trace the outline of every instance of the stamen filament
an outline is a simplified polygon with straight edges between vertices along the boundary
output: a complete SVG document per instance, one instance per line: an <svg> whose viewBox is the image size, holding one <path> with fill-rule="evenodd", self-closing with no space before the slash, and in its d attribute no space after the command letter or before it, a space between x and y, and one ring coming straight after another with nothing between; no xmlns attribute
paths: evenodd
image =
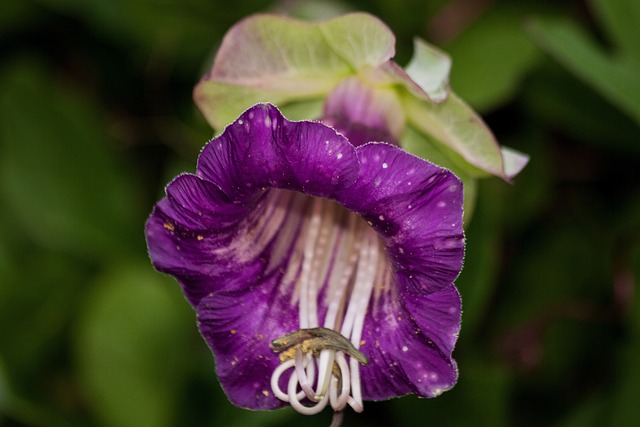
<svg viewBox="0 0 640 427"><path fill-rule="evenodd" d="M343 353L339 352L336 357L336 361L340 370L340 379L333 377L334 387L331 388L331 405L334 411L341 411L346 407L348 400L351 386L350 383L349 368ZM338 384L341 384L340 394L338 394Z"/></svg>
<svg viewBox="0 0 640 427"><path fill-rule="evenodd" d="M298 303L300 329L273 341L272 349L279 352L288 349L280 366L275 369L271 379L271 386L275 397L289 403L298 412L309 415L318 413L330 403L333 410L340 413L349 405L357 412L363 411L360 372L360 363L366 364L367 358L359 350L365 318L376 279L381 281L380 272L381 244L375 232L354 214L346 212L324 199L313 199L302 230L303 240L301 259L302 264L298 281L299 287ZM280 376L291 368L286 394L279 387ZM318 309L320 295L324 300L326 310L323 321L324 328L318 328L321 313ZM310 402L302 403L305 398Z"/></svg>
<svg viewBox="0 0 640 427"><path fill-rule="evenodd" d="M318 388L316 394L316 398L322 398L326 396L331 384L332 370L331 368L333 365L336 353L335 351L327 350L323 350L320 355L320 358L318 362L319 368L319 377Z"/></svg>
<svg viewBox="0 0 640 427"><path fill-rule="evenodd" d="M315 400L315 394L312 387L311 383L314 378L308 379L305 368L305 360L306 356L302 352L301 348L298 348L295 353L295 372L298 377L299 381L298 381L307 398L311 400ZM309 364L311 366L315 366L313 359Z"/></svg>
<svg viewBox="0 0 640 427"><path fill-rule="evenodd" d="M310 328L318 326L317 313L317 290L314 284L314 276L311 269L314 265L315 251L320 230L321 220L321 206L320 199L314 199L312 207L312 213L304 253L304 259L302 268L300 304L299 311L301 328Z"/></svg>
<svg viewBox="0 0 640 427"><path fill-rule="evenodd" d="M298 377L295 370L292 373L288 383L288 389L289 401L292 407L297 411L305 415L312 415L316 414L320 412L325 408L327 404L329 399L325 398L318 402L314 405L308 406L303 405L300 401L296 392L299 382Z"/></svg>
<svg viewBox="0 0 640 427"><path fill-rule="evenodd" d="M274 371L271 377L271 388L274 394L274 396L283 401L288 402L290 401L288 393L283 393L279 386L279 380L283 373L290 368L294 367L295 362L292 358L280 364ZM298 399L302 399L305 395L303 391L298 394Z"/></svg>

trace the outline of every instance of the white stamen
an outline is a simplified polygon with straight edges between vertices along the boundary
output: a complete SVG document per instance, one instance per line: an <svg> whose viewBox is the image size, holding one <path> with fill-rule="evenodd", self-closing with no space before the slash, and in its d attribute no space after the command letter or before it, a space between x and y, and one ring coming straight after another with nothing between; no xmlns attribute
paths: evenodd
<svg viewBox="0 0 640 427"><path fill-rule="evenodd" d="M323 323L325 328L337 331L351 342L357 350L360 346L365 318L375 281L384 280L386 275L380 275L381 245L375 232L355 214L346 212L330 201L314 198L302 229L302 264L298 281L299 329L315 328L319 326L318 298L322 295L326 311ZM333 349L320 348L319 355L315 349L313 354L299 343L293 359L285 361L275 369L271 379L271 386L275 397L289 403L298 412L309 415L319 413L329 402L334 411L341 412L349 405L357 412L363 411L359 361L353 355ZM280 377L291 368L286 394L279 387ZM305 398L311 402L300 403Z"/></svg>
<svg viewBox="0 0 640 427"><path fill-rule="evenodd" d="M320 358L318 362L319 367L318 386L316 394L316 398L322 398L327 395L328 390L329 390L332 373L332 368L335 358L336 351L327 350L323 350L320 355Z"/></svg>
<svg viewBox="0 0 640 427"><path fill-rule="evenodd" d="M300 304L299 310L300 320L300 327L304 329L318 326L317 313L317 290L315 286L312 286L317 279L312 274L312 267L314 266L315 250L320 230L321 218L320 214L321 208L321 199L315 199L312 208L312 214L304 254L304 259L302 269Z"/></svg>
<svg viewBox="0 0 640 427"><path fill-rule="evenodd" d="M309 378L306 373L305 366L305 356L300 348L297 348L295 356L295 372L298 377L298 381L307 398L314 400L315 393L314 392L311 383L314 379L313 377ZM311 361L310 365L315 367L315 363Z"/></svg>
<svg viewBox="0 0 640 427"><path fill-rule="evenodd" d="M330 391L331 405L334 411L340 411L344 409L348 402L350 395L349 395L351 387L349 372L349 368L343 352L339 352L336 357L336 361L340 370L340 376L342 379L342 385L339 396L338 393L338 384L340 381L335 376L332 378L333 386Z"/></svg>
<svg viewBox="0 0 640 427"><path fill-rule="evenodd" d="M295 371L292 373L288 383L288 391L289 401L292 407L297 411L305 415L313 415L318 413L322 411L326 406L329 400L328 398L324 398L319 402L314 405L310 406L306 406L301 403L296 392L298 383L299 383L297 375Z"/></svg>
<svg viewBox="0 0 640 427"><path fill-rule="evenodd" d="M359 367L358 361L353 358L350 359L351 377L351 391L354 399L349 399L349 405L357 412L362 412L364 408L363 409L363 404L361 392L361 387Z"/></svg>
<svg viewBox="0 0 640 427"><path fill-rule="evenodd" d="M341 333L346 336L351 336L351 341L355 348L359 348L366 310L372 292L377 266L379 253L377 243L369 233L366 243L362 248L360 253L362 262L358 265L359 268L351 298ZM361 387L359 371L359 362L352 357L350 360L351 376L351 389L355 405L351 405L356 412L361 412L363 408L361 393Z"/></svg>
<svg viewBox="0 0 640 427"><path fill-rule="evenodd" d="M348 402L348 403L356 413L357 411L358 413L363 412L364 408L362 403L361 401L359 402L354 399L355 398L349 397Z"/></svg>
<svg viewBox="0 0 640 427"><path fill-rule="evenodd" d="M289 402L289 395L281 390L279 386L279 380L283 373L290 368L294 367L295 361L292 359L284 362L279 365L274 371L271 377L271 387L275 397L285 402ZM301 399L305 396L305 392L300 392L298 398Z"/></svg>

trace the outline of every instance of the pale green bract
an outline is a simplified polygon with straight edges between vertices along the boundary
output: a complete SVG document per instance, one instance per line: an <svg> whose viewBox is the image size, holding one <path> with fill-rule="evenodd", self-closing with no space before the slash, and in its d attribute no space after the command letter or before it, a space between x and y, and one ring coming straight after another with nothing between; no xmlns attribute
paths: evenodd
<svg viewBox="0 0 640 427"><path fill-rule="evenodd" d="M220 131L248 108L258 102L267 102L280 106L296 101L322 98L343 79L365 69L375 68L388 62L394 55L395 38L389 29L377 19L365 14L349 14L329 21L313 23L275 15L254 15L243 20L230 29L224 38L210 73L196 86L194 96L197 104L207 120L214 128Z"/></svg>
<svg viewBox="0 0 640 427"><path fill-rule="evenodd" d="M313 22L272 15L253 15L241 21L229 30L220 47L211 70L195 88L194 99L207 121L219 132L245 110L258 102L267 102L277 105L290 119L319 119L322 115L323 101L340 83L354 76L364 83L396 98L390 105L400 105L403 112L387 111L402 120L395 135L405 150L451 170L462 178L469 210L475 197L476 178L494 175L510 181L526 164L529 157L514 150L500 147L492 133L479 116L449 89L450 57L419 38L415 41L414 56L404 70L392 60L395 53L395 37L387 26L375 17L362 13L352 13L323 22Z"/></svg>

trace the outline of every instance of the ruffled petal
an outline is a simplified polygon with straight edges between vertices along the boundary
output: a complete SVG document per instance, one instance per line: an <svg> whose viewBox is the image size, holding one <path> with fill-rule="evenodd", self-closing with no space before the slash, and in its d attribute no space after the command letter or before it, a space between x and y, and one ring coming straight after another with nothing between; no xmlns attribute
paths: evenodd
<svg viewBox="0 0 640 427"><path fill-rule="evenodd" d="M337 189L351 185L357 176L358 162L353 148L346 139L327 126L313 122L289 122L272 105L260 104L250 109L205 147L199 158L197 176L186 174L180 176L167 186L166 197L158 203L146 224L146 234L149 253L155 267L160 271L174 275L181 284L191 304L197 306L202 297L213 291L239 289L256 282L255 278L283 260L266 265L264 253L285 224L289 232L281 233L288 237L300 222L301 203L282 193L269 199L269 188L285 188L315 196L331 196ZM280 239L279 256L284 257L287 250L286 239Z"/></svg>
<svg viewBox="0 0 640 427"><path fill-rule="evenodd" d="M460 319L460 298L454 286L450 286L436 293L427 296L403 294L398 300L386 297L385 304L367 314L366 322L361 349L369 358L370 364L361 370L363 385L363 397L367 400L380 400L412 393L422 397L435 397L452 387L456 383L458 374L456 362L451 358L451 352L459 331Z"/></svg>
<svg viewBox="0 0 640 427"><path fill-rule="evenodd" d="M446 355L451 355L459 334L461 321L461 298L456 288L453 284L436 293L428 295L417 295L408 290L404 292L400 292L404 307L422 333Z"/></svg>
<svg viewBox="0 0 640 427"><path fill-rule="evenodd" d="M464 250L464 242L462 222L462 184L454 174L387 144L371 143L357 148L361 168L357 184L345 189L339 194L338 201L348 208L358 213L381 235L398 279L410 284L417 294L427 295L439 291L452 283L461 270Z"/></svg>
<svg viewBox="0 0 640 427"><path fill-rule="evenodd" d="M332 197L337 190L351 185L356 179L359 166L354 148L345 138L323 124L314 122L291 122L285 119L276 107L268 104L258 104L245 112L239 119L225 129L224 133L209 143L199 157L197 175L216 183L233 202L247 202L261 187L288 189L319 197Z"/></svg>
<svg viewBox="0 0 640 427"><path fill-rule="evenodd" d="M270 341L299 327L297 312L291 309L291 295L279 288L279 277L275 275L260 282L259 286L248 288L242 291L213 293L203 299L198 308L198 322L201 333L212 349L216 360L216 372L222 387L227 396L234 405L255 410L277 409L285 404L273 396L270 385L270 377L274 370L280 363L278 357L269 347ZM284 382L281 387L286 389Z"/></svg>
<svg viewBox="0 0 640 427"><path fill-rule="evenodd" d="M362 350L370 359L370 364L361 369L364 399L377 400L412 393L425 397L433 397L452 387L457 379L457 367L451 355L460 328L460 297L452 283L460 272L464 250L464 241L462 223L462 185L455 175L387 144L367 144L356 149L361 165L358 183L339 194L339 202L362 216L382 238L392 273L386 282L375 290L364 322Z"/></svg>
<svg viewBox="0 0 640 427"><path fill-rule="evenodd" d="M234 224L247 215L246 207L229 203L226 195L214 184L189 174L184 174L173 180L166 188L166 197L157 204L146 224L145 230L149 254L155 269L175 276L181 284L189 302L195 307L202 297L215 289L219 274L218 259L211 254L224 246L228 238L228 233L221 232Z"/></svg>

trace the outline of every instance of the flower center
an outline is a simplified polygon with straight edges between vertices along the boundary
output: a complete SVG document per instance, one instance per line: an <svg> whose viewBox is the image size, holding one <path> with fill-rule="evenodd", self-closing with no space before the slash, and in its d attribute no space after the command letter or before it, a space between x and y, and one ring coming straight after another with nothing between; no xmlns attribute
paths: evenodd
<svg viewBox="0 0 640 427"><path fill-rule="evenodd" d="M376 233L356 215L327 200L314 199L301 231L303 238L300 273L295 294L298 303L300 329L274 340L270 347L280 355L281 364L272 373L271 384L274 395L280 399L291 404L298 412L309 415L321 412L329 403L335 412L343 411L348 405L358 412L363 411L359 365L368 363L366 356L360 350L364 320L375 283L386 275L386 263L380 262L383 247ZM285 392L280 387L281 376L291 370ZM302 404L305 397L309 402Z"/></svg>

